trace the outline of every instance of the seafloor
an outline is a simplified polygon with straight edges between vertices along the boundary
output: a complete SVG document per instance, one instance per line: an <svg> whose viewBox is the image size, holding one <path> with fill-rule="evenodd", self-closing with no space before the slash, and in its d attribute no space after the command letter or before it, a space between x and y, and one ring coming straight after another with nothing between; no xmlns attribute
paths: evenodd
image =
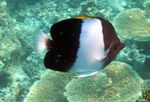
<svg viewBox="0 0 150 102"><path fill-rule="evenodd" d="M0 0L0 102L150 102L150 0ZM77 78L72 74L56 72L51 70L45 69L43 63L44 53L37 53L35 50L35 43L36 45L35 36L36 32L41 30L50 36L49 29L51 25L60 20L80 15L97 16L103 16L110 21L114 26L120 39L125 43L125 47L119 54L115 60L105 68L95 75L90 77L81 78Z"/></svg>

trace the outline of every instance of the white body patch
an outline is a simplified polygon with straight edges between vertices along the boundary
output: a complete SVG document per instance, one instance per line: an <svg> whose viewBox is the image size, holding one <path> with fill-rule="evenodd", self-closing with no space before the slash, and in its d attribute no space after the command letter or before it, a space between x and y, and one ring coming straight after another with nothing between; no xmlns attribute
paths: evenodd
<svg viewBox="0 0 150 102"><path fill-rule="evenodd" d="M104 50L104 44L102 30L102 25L100 20L95 18L91 18L83 21L81 30L80 39L79 38L80 43L79 50L78 48L77 58L74 64L70 70L70 72L77 72L81 73L81 76L83 73L83 76L94 75L92 73L96 72L101 68L103 64L102 60L106 57L106 52ZM86 74L87 72L87 75Z"/></svg>

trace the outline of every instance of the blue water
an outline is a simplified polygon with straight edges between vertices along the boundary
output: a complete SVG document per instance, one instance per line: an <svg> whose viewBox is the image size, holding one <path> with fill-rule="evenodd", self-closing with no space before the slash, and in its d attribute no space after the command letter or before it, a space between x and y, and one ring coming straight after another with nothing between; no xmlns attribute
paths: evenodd
<svg viewBox="0 0 150 102"><path fill-rule="evenodd" d="M149 102L150 100L150 0L83 0L85 1L79 0L0 0L0 102ZM90 77L80 78L75 77L74 74L57 72L45 68L43 61L45 54L45 52L40 53L36 52L36 41L35 36L37 32L41 30L50 36L49 31L50 27L55 23L64 19L74 17L79 15L94 16L99 17L103 17L111 22L116 30L119 37L125 44L125 48L119 53L112 63L95 75Z"/></svg>

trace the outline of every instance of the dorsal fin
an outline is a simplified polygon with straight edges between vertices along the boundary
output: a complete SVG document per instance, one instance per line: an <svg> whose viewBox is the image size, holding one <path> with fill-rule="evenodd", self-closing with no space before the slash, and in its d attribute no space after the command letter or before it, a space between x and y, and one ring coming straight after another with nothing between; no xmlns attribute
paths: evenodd
<svg viewBox="0 0 150 102"><path fill-rule="evenodd" d="M81 19L82 20L90 18L94 18L90 16L78 16L74 18L79 19Z"/></svg>

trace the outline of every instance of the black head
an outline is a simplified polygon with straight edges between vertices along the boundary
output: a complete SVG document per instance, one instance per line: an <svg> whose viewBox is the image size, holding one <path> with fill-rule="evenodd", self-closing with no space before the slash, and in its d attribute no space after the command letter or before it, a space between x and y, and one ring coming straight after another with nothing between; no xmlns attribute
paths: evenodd
<svg viewBox="0 0 150 102"><path fill-rule="evenodd" d="M78 19L68 19L59 22L55 24L51 27L50 32L53 40L53 44L52 42L51 46L46 54L44 61L45 67L47 67L47 68L59 71L68 71L71 67L75 61L78 48L79 48L79 41L81 26L82 20Z"/></svg>

